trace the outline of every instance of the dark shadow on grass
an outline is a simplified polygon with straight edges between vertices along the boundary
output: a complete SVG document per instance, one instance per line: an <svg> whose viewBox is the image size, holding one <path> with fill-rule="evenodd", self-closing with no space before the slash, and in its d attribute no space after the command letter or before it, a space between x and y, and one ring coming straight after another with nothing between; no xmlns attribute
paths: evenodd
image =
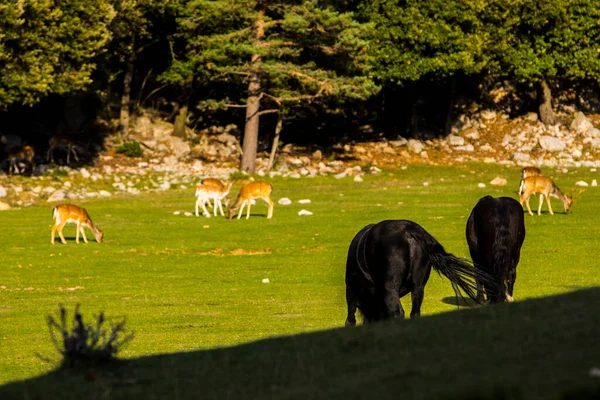
<svg viewBox="0 0 600 400"><path fill-rule="evenodd" d="M406 321L394 321L270 338L228 347L164 354L157 354L126 360L109 365L72 369L59 368L41 376L0 385L0 399L79 400L171 399L176 400L214 399L259 400L349 399L366 398L397 399L400 392L405 399L526 400L598 399L598 384L587 372L600 361L600 347L596 345L600 330L600 315L592 305L600 303L600 287L595 287L559 295L469 309L462 307L458 310ZM448 304L457 304L454 296L442 299Z"/></svg>
<svg viewBox="0 0 600 400"><path fill-rule="evenodd" d="M479 306L475 301L469 298L462 298L459 296L454 296L450 297L446 297L442 299L442 302L446 304L463 307L474 307Z"/></svg>

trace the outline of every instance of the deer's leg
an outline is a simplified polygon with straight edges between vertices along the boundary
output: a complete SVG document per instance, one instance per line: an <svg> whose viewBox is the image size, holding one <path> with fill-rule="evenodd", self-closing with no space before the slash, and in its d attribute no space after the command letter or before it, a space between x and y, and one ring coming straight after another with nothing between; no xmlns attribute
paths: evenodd
<svg viewBox="0 0 600 400"><path fill-rule="evenodd" d="M81 222L79 221L77 222L76 231L76 243L79 244L79 239L81 227Z"/></svg>
<svg viewBox="0 0 600 400"><path fill-rule="evenodd" d="M544 194L540 194L539 202L538 207L537 215L539 215L541 214L541 210L543 202Z"/></svg>
<svg viewBox="0 0 600 400"><path fill-rule="evenodd" d="M55 224L53 224L51 234L51 244L54 245L55 243L55 235L57 227L57 225Z"/></svg>
<svg viewBox="0 0 600 400"><path fill-rule="evenodd" d="M553 211L551 207L551 203L550 196L548 195L546 195L546 199L548 206L550 214L553 215Z"/></svg>
<svg viewBox="0 0 600 400"><path fill-rule="evenodd" d="M240 219L244 208L246 206L246 202L244 200L241 204L237 219Z"/></svg>
<svg viewBox="0 0 600 400"><path fill-rule="evenodd" d="M267 219L268 219L272 218L273 212L274 203L273 202L270 198L271 197L267 197L262 199L268 204L268 212Z"/></svg>
<svg viewBox="0 0 600 400"><path fill-rule="evenodd" d="M247 203L247 212L246 219L249 219L250 215L251 205L251 200L248 200Z"/></svg>
<svg viewBox="0 0 600 400"><path fill-rule="evenodd" d="M66 150L68 150L67 153L67 165L71 164L70 163L70 155L71 153L69 149Z"/></svg>
<svg viewBox="0 0 600 400"><path fill-rule="evenodd" d="M201 200L198 196L196 203L195 204L195 216L198 217L199 217L199 204Z"/></svg>
<svg viewBox="0 0 600 400"><path fill-rule="evenodd" d="M207 211L205 201L203 200L201 204L202 204L203 214L204 215L208 218L212 217L211 216L209 212Z"/></svg>
<svg viewBox="0 0 600 400"><path fill-rule="evenodd" d="M525 200L529 215L532 215L533 217L533 213L530 206L530 197L527 197L526 200Z"/></svg>
<svg viewBox="0 0 600 400"><path fill-rule="evenodd" d="M80 227L80 231L82 236L85 243L88 243L88 241L85 234L85 230L83 225Z"/></svg>
<svg viewBox="0 0 600 400"><path fill-rule="evenodd" d="M222 207L222 203L220 199L218 201L218 205L221 216L224 216L225 215Z"/></svg>
<svg viewBox="0 0 600 400"><path fill-rule="evenodd" d="M63 244L67 244L67 243L62 231L66 223L66 221L63 221L58 225L57 230L58 228L58 233L61 239L61 241Z"/></svg>

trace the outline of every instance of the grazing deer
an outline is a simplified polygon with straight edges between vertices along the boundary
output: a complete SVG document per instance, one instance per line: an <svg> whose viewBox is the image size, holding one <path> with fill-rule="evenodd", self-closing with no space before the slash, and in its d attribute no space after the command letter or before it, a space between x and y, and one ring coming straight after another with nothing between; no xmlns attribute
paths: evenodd
<svg viewBox="0 0 600 400"><path fill-rule="evenodd" d="M242 187L234 204L228 211L228 219L232 219L235 212L239 207L240 209L237 219L240 219L245 205L247 208L246 220L250 217L250 209L252 200L259 198L263 199L268 205L268 210L267 219L272 219L274 203L270 197L272 191L272 187L269 183L263 182L251 182Z"/></svg>
<svg viewBox="0 0 600 400"><path fill-rule="evenodd" d="M520 182L519 195L520 197L523 193L524 183L524 179L530 176L537 176L542 175L541 171L539 168L535 167L524 167L521 171L522 178Z"/></svg>
<svg viewBox="0 0 600 400"><path fill-rule="evenodd" d="M202 206L203 213L206 217L210 217L210 213L206 210L206 203L211 200L214 202L214 216L217 216L217 210L218 208L222 216L224 216L222 205L222 201L224 200L227 208L229 205L229 198L227 197L234 182L228 182L224 184L217 180L218 184L214 184L214 182L208 181L208 182L197 186L195 194L197 198L195 208L195 215L199 217L199 206Z"/></svg>
<svg viewBox="0 0 600 400"><path fill-rule="evenodd" d="M62 204L53 208L53 213L54 223L52 227L52 234L51 243L54 244L56 230L57 231L63 244L67 244L62 232L62 231L66 223L73 223L77 224L76 239L76 243L79 243L79 234L82 234L84 242L88 244L84 229L86 227L93 231L97 242L101 243L104 235L101 231L92 221L85 209L71 204Z"/></svg>
<svg viewBox="0 0 600 400"><path fill-rule="evenodd" d="M225 185L219 180L214 178L205 178L201 180L200 185L204 185L213 186L217 188L224 189ZM207 202L207 206L210 208L214 207L213 206L210 199L208 199Z"/></svg>
<svg viewBox="0 0 600 400"><path fill-rule="evenodd" d="M9 174L15 173L17 174L21 172L19 166L19 162L23 161L29 164L33 169L34 163L34 156L35 154L33 148L27 145L20 147L13 147L7 150L8 154L8 159L10 164L9 169Z"/></svg>
<svg viewBox="0 0 600 400"><path fill-rule="evenodd" d="M536 193L540 193L540 199L537 214L540 215L544 197L545 195L550 214L554 214L551 207L550 196L555 197L562 201L564 206L565 212L569 211L574 201L573 197L566 195L559 189L551 178L539 175L537 176L530 176L524 179L523 180L523 192L520 197L520 203L522 207L525 200L526 202L529 215L533 215L530 207L529 200L530 196ZM577 200L583 191L584 190L580 190L577 198Z"/></svg>
<svg viewBox="0 0 600 400"><path fill-rule="evenodd" d="M49 148L47 154L47 161L54 163L53 153L56 148L67 148L67 164L70 164L70 158L71 152L77 161L79 161L75 148L78 146L77 141L73 138L67 136L61 135L57 135L50 138L49 143Z"/></svg>

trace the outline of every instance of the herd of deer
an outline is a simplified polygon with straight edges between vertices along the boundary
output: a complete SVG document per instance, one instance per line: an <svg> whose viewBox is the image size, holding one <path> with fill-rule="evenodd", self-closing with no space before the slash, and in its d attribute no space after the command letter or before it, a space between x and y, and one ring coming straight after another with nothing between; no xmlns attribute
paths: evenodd
<svg viewBox="0 0 600 400"><path fill-rule="evenodd" d="M206 207L213 207L213 213L216 217L218 210L222 216L225 216L222 205L223 201L228 208L228 219L232 219L235 213L239 208L238 219L241 218L244 208L247 207L246 220L250 217L251 204L257 199L263 199L268 205L267 219L272 218L274 203L271 199L272 186L265 182L251 182L244 185L241 189L233 205L229 207L229 193L233 185L231 181L224 182L213 178L207 178L202 180L196 188L195 216L199 216L200 207L207 218L211 216ZM558 187L550 177L543 176L540 169L535 167L524 167L521 172L522 178L520 184L519 192L521 207L525 201L529 214L533 215L529 203L530 196L539 192L540 197L537 215L540 215L544 197L546 198L550 214L554 214L551 207L550 197L556 197L562 201L566 212L568 212L575 200L579 198L584 189L580 189L575 199L572 195L565 195ZM76 242L79 243L80 232L83 237L84 242L88 242L84 231L84 227L91 229L98 243L102 242L103 234L100 230L92 221L85 209L71 204L64 204L54 207L52 214L54 219L51 241L53 245L57 231L63 244L67 244L62 232L64 225L70 223L77 224Z"/></svg>
<svg viewBox="0 0 600 400"><path fill-rule="evenodd" d="M11 139L6 136L2 136L2 141L5 145L5 151L7 154L7 158L9 165L8 174L19 174L23 172L28 168L32 169L35 165L35 152L32 146L22 144L20 138L16 137ZM79 159L76 149L80 146L75 138L62 135L57 135L50 138L46 158L48 162L54 163L54 151L61 148L67 150L67 164L70 164L71 153L77 162Z"/></svg>
<svg viewBox="0 0 600 400"><path fill-rule="evenodd" d="M52 214L54 221L52 228L51 243L55 244L55 236L57 232L63 244L67 244L62 232L65 225L69 223L76 224L76 243L79 243L80 232L85 244L88 242L83 228L89 228L94 234L97 242L102 243L103 233L92 221L85 208L70 204L62 204L53 208ZM229 207L229 200L228 195L233 185L233 181L224 183L214 178L206 178L196 187L196 207L195 214L199 217L199 207L201 207L205 216L210 218L210 214L206 208L207 203L213 202L215 217L218 209L223 217L222 201ZM234 203L228 210L228 219L232 219L235 212L239 208L238 219L240 219L244 208L247 207L246 220L250 217L251 205L255 199L263 199L268 205L267 219L272 219L274 203L271 199L272 185L265 182L249 182L242 187Z"/></svg>

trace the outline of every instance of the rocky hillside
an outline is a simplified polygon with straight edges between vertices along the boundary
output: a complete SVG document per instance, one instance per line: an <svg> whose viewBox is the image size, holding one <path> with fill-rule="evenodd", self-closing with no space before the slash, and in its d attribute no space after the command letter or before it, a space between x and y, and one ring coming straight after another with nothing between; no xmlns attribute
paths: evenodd
<svg viewBox="0 0 600 400"><path fill-rule="evenodd" d="M564 122L553 126L546 126L539 121L536 114L531 113L519 118L509 119L507 115L492 111L482 111L475 114L460 117L448 137L423 141L403 138L367 143L340 143L330 148L310 149L289 144L282 148L273 171L267 171L268 154L260 153L257 162L257 176L284 176L298 178L332 174L337 178L351 177L360 182L363 174L377 174L383 169L411 163L452 164L467 162L498 163L517 166L532 165L549 168L587 167L600 168L600 115L585 115L580 112L562 118ZM105 151L92 164L77 168L66 166L37 166L42 175L29 177L0 175L0 210L40 203L128 194L133 196L142 192L167 190L175 188L192 190L200 179L208 176L226 179L237 170L241 149L239 142L240 133L237 126L215 127L198 132L189 131L186 139L171 136L172 125L163 121L154 121L145 116L137 119L129 139L141 142L145 152L142 158L130 158L115 153L114 148Z"/></svg>

